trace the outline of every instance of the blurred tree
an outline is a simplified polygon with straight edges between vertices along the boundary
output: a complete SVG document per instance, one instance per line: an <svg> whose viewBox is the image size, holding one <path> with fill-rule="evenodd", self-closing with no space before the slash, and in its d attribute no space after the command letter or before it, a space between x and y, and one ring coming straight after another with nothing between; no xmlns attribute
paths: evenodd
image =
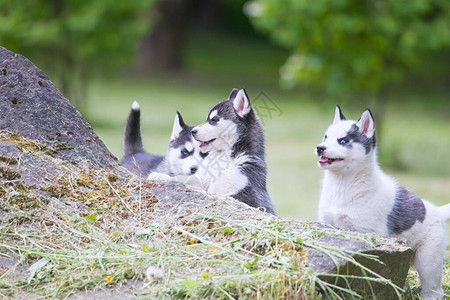
<svg viewBox="0 0 450 300"><path fill-rule="evenodd" d="M402 79L408 69L425 62L420 60L424 54L450 48L450 0L368 0L364 1L356 0L253 0L244 7L256 28L270 35L273 40L293 51L281 70L282 82L289 87L299 83L306 83L324 88L333 96L341 97L349 95L358 90L362 90L375 99L375 109L380 118L383 113L386 96L391 85Z"/></svg>
<svg viewBox="0 0 450 300"><path fill-rule="evenodd" d="M155 5L155 15L154 22L147 34L143 39L137 55L138 70L142 72L159 72L162 70L173 70L178 71L184 67L184 47L195 30L213 32L211 33L224 32L234 35L242 35L253 37L255 36L255 29L250 23L248 18L243 12L243 6L247 0L159 0Z"/></svg>
<svg viewBox="0 0 450 300"><path fill-rule="evenodd" d="M138 51L138 69L142 72L169 70L177 70L182 69L184 64L183 55L184 47L190 35L192 27L197 26L209 29L217 29L222 12L222 5L221 0L159 0L155 6L156 19L151 29L143 39Z"/></svg>
<svg viewBox="0 0 450 300"><path fill-rule="evenodd" d="M194 0L159 0L156 5L156 21L153 27L143 39L138 54L138 70L145 72L151 70L178 69L182 67L182 54L183 46L186 40L192 16L195 11L195 8L198 1Z"/></svg>
<svg viewBox="0 0 450 300"><path fill-rule="evenodd" d="M135 0L131 1L111 0L0 0L0 45L39 61L58 75L59 79L59 85L66 97L74 101L79 110L83 110L83 103L85 96L87 78L93 72L100 69L111 71L116 67L133 58L139 39L147 30L151 19L150 8L154 0Z"/></svg>

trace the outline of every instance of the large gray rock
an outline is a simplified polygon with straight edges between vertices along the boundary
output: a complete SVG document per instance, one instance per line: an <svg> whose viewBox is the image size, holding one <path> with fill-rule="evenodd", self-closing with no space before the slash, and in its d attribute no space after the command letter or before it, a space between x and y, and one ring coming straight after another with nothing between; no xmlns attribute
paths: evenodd
<svg viewBox="0 0 450 300"><path fill-rule="evenodd" d="M0 129L12 131L24 137L38 141L52 148L54 155L68 161L78 162L88 160L95 164L108 168L118 165L117 160L108 150L104 144L83 117L60 92L53 84L47 76L25 57L0 47Z"/></svg>

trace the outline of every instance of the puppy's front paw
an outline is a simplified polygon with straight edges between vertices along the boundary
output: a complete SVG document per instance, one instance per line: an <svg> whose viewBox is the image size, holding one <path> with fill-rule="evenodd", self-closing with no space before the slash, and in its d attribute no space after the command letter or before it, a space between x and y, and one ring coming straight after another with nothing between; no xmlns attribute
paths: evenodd
<svg viewBox="0 0 450 300"><path fill-rule="evenodd" d="M147 180L154 181L173 181L174 179L174 178L166 174L162 173L152 172L147 178Z"/></svg>
<svg viewBox="0 0 450 300"><path fill-rule="evenodd" d="M199 191L203 191L204 189L199 179L194 175L179 175L174 178L177 180L177 181L182 183L188 188L192 190Z"/></svg>

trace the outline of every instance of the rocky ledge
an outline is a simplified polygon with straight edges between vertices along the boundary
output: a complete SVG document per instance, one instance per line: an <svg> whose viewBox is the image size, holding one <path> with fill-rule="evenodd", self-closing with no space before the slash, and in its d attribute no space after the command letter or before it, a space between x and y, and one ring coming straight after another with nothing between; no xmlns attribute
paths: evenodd
<svg viewBox="0 0 450 300"><path fill-rule="evenodd" d="M47 297L89 297L103 295L111 298L158 297L224 298L231 297L299 298L314 297L320 294L331 297L359 295L384 299L394 299L404 285L412 253L409 248L395 240L342 231L318 224L274 217L235 200L192 191L177 183L163 184L133 178L121 167L83 117L55 87L45 74L24 57L0 47L0 295L20 297L42 296Z"/></svg>

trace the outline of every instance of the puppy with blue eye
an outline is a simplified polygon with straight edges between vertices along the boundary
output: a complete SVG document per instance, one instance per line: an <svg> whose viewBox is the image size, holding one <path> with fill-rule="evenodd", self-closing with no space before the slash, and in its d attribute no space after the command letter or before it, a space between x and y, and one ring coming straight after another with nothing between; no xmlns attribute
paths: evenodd
<svg viewBox="0 0 450 300"><path fill-rule="evenodd" d="M124 157L121 164L133 174L147 178L149 174L154 172L169 175L167 176L186 175L191 175L196 173L202 160L208 154L200 152L199 143L192 138L191 131L193 127L185 124L180 113L176 112L172 132L166 154L165 156L155 155L144 151L140 126L140 105L135 101L126 123L124 135Z"/></svg>
<svg viewBox="0 0 450 300"><path fill-rule="evenodd" d="M450 204L438 207L429 202L422 199L400 185L392 178L384 173L378 165L374 119L369 109L365 110L358 121L346 120L339 106L336 106L334 120L327 130L323 140L316 148L316 155L320 157L318 164L325 172L323 179L318 211L320 222L327 223L339 228L363 232L374 232L384 236L396 236L405 238L409 245L415 252L413 263L420 276L423 299L434 299L445 296L441 286L443 266L446 246L446 234L445 230L446 222L450 217Z"/></svg>

